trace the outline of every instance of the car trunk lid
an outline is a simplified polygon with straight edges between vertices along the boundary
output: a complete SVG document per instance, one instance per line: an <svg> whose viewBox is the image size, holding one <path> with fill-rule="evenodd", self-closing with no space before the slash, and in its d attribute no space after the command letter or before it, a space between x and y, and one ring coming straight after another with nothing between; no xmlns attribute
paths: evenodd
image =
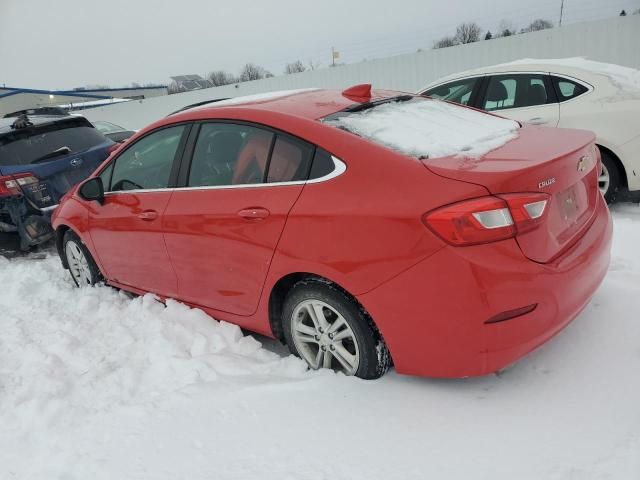
<svg viewBox="0 0 640 480"><path fill-rule="evenodd" d="M588 131L527 127L520 129L518 139L510 142L480 158L447 157L422 160L424 165L433 172L441 176L485 186L493 195L542 192L549 195L542 221L536 229L520 233L515 238L526 257L541 264L551 262L573 244L589 226L601 196L598 187L599 154L594 142L594 134Z"/></svg>

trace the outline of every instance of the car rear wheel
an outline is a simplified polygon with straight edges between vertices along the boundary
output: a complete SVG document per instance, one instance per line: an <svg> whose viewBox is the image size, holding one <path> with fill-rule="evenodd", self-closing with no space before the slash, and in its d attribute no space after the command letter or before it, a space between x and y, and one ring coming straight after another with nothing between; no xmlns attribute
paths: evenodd
<svg viewBox="0 0 640 480"><path fill-rule="evenodd" d="M73 231L69 230L65 234L63 241L63 249L70 274L77 287L84 287L94 285L100 281L101 277L99 270L87 248Z"/></svg>
<svg viewBox="0 0 640 480"><path fill-rule="evenodd" d="M602 171L598 179L599 188L608 204L615 203L621 186L621 174L618 165L608 152L601 151L602 165Z"/></svg>
<svg viewBox="0 0 640 480"><path fill-rule="evenodd" d="M345 374L367 379L380 378L390 367L390 358L388 350L380 334L360 306L344 292L332 284L313 279L299 282L291 289L284 303L283 314L283 328L286 341L292 353L302 358L313 369L330 368Z"/></svg>

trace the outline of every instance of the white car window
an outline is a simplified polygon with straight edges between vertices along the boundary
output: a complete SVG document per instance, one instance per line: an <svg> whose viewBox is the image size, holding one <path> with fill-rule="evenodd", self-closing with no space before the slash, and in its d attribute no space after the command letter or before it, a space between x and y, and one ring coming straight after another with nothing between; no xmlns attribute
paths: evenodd
<svg viewBox="0 0 640 480"><path fill-rule="evenodd" d="M543 105L550 103L555 103L555 97L543 74L525 73L516 73L490 76L485 97L483 108L489 111L513 108L519 108Z"/></svg>

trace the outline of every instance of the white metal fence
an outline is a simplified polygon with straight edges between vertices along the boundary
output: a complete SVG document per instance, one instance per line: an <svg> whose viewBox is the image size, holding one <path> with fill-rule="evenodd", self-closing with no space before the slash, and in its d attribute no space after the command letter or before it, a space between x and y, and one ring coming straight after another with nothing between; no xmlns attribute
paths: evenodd
<svg viewBox="0 0 640 480"><path fill-rule="evenodd" d="M360 83L372 83L375 88L386 88L412 92L441 76L473 68L525 58L559 58L575 56L585 56L591 59L640 69L640 14L579 24L452 47L415 53L266 79L131 102L87 110L83 112L90 120L108 120L129 128L138 129L186 105L209 99L224 98L278 90L312 87L331 88L341 88Z"/></svg>

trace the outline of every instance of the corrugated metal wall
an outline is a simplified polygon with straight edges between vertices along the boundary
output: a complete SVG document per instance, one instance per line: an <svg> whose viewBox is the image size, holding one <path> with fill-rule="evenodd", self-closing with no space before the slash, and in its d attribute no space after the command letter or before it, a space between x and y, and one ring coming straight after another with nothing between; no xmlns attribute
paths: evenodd
<svg viewBox="0 0 640 480"><path fill-rule="evenodd" d="M186 105L209 99L222 98L279 90L311 87L332 88L342 88L359 83L372 83L375 88L386 88L413 92L439 77L468 69L525 58L558 58L576 56L585 56L593 60L613 63L640 69L640 14L579 24L448 48L392 57L296 74L150 99L88 110L82 112L91 120L108 120L130 128L138 129Z"/></svg>

